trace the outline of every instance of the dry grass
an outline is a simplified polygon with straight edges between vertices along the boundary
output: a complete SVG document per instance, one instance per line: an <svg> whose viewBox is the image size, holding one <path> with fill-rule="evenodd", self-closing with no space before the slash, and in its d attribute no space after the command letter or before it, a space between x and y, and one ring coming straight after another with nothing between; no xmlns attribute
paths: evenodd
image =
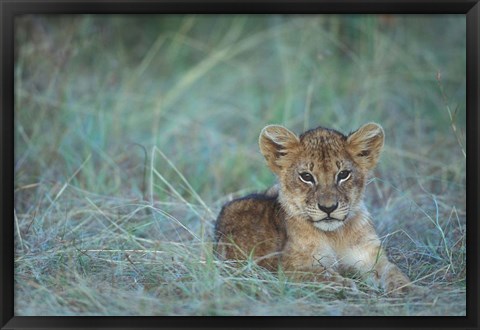
<svg viewBox="0 0 480 330"><path fill-rule="evenodd" d="M466 230L465 123L465 30L464 16L426 17L397 17L389 21L374 16L328 17L235 16L108 17L23 17L17 29L15 147L15 315L465 315L465 235ZM360 282L360 294L325 283L294 283L251 264L219 263L212 255L212 230L215 218L222 204L235 196L264 189L274 182L255 144L262 126L271 123L285 124L298 132L321 124L347 133L367 121L380 122L386 131L386 146L381 163L367 189L367 200L389 255L418 284L428 288L428 292L400 298L387 297L377 289Z"/></svg>

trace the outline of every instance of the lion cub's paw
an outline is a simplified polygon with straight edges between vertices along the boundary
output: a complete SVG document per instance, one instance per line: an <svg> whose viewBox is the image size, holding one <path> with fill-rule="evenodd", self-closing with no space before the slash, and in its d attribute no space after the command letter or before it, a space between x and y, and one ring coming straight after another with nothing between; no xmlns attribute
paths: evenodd
<svg viewBox="0 0 480 330"><path fill-rule="evenodd" d="M422 295L428 293L428 288L416 285L408 281L400 281L398 282L393 282L387 283L385 290L387 295L392 297L396 297L413 294Z"/></svg>
<svg viewBox="0 0 480 330"><path fill-rule="evenodd" d="M344 287L351 289L354 292L359 292L359 290L354 280L348 278L344 278L343 283L342 283Z"/></svg>
<svg viewBox="0 0 480 330"><path fill-rule="evenodd" d="M334 275L329 279L341 285L345 288L347 288L355 292L357 292L359 291L355 281L349 278L344 277L340 275Z"/></svg>

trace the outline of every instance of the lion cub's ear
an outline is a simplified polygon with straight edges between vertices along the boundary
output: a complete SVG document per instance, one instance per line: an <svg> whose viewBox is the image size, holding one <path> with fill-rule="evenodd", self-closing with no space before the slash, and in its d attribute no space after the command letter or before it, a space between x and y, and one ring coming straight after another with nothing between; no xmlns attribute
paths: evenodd
<svg viewBox="0 0 480 330"><path fill-rule="evenodd" d="M354 132L349 135L347 139L347 149L356 162L361 166L368 170L373 169L377 163L381 150L384 144L384 132L381 126L375 123L367 123Z"/></svg>
<svg viewBox="0 0 480 330"><path fill-rule="evenodd" d="M298 147L300 142L298 137L292 132L282 126L276 125L269 125L262 129L259 139L259 147L266 160L269 167L273 172L278 174L283 167L290 162L291 162Z"/></svg>

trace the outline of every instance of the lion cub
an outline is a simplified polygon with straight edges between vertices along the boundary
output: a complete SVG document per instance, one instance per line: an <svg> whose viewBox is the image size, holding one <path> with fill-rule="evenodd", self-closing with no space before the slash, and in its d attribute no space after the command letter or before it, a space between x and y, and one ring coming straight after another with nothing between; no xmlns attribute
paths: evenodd
<svg viewBox="0 0 480 330"><path fill-rule="evenodd" d="M352 270L367 275L389 292L406 291L411 282L399 269L387 259L363 201L363 196L369 172L375 167L384 143L384 131L378 124L369 123L347 136L333 130L320 127L306 132L298 136L282 126L274 125L266 126L260 134L259 145L269 167L277 175L279 183L264 194L256 194L234 200L223 207L218 217L215 230L217 254L226 259L244 259L252 258L260 265L272 271L283 269L291 278L318 281L333 281L355 288L354 282L340 275L344 270Z"/></svg>

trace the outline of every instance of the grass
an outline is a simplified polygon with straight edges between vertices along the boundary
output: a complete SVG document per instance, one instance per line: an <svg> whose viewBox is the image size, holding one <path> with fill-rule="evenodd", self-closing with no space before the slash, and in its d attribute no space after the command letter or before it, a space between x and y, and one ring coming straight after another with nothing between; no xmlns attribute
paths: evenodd
<svg viewBox="0 0 480 330"><path fill-rule="evenodd" d="M15 78L15 315L465 315L466 178L465 173L465 17L453 15L419 16L252 16L244 15L222 16L64 16L24 16L17 20ZM218 262L212 255L212 228L222 204L235 197L267 188L276 181L267 168L257 147L258 132L269 123L283 124L297 132L320 125L348 133L368 121L380 122L386 133L386 148L367 188L367 203L389 255L417 284L427 287L429 292L395 299L363 282L359 294L324 283L296 283L266 271L248 262L236 264Z"/></svg>

